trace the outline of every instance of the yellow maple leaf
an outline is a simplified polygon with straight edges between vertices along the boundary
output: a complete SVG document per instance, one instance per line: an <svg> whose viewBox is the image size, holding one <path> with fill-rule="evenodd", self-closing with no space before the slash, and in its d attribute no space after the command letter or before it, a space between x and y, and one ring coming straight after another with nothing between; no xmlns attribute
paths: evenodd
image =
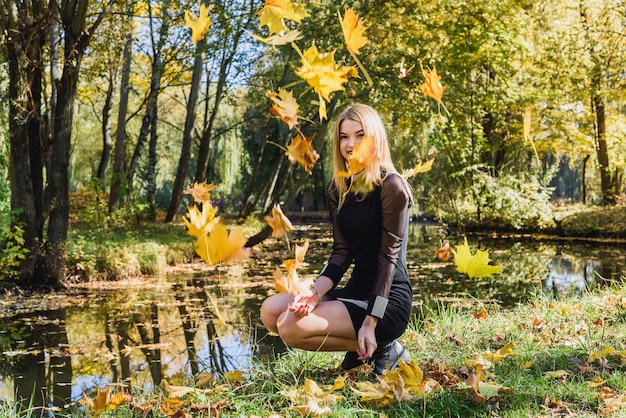
<svg viewBox="0 0 626 418"><path fill-rule="evenodd" d="M203 38L205 34L208 30L212 23L209 14L211 8L204 4L200 4L200 12L199 16L196 15L188 10L185 10L185 23L192 31L192 39L194 43L196 43Z"/></svg>
<svg viewBox="0 0 626 418"><path fill-rule="evenodd" d="M307 292L310 287L313 283L313 279L303 279L298 276L297 271L297 263L294 259L284 260L286 271L285 275L277 265L273 274L275 287L279 293L289 293L295 295Z"/></svg>
<svg viewBox="0 0 626 418"><path fill-rule="evenodd" d="M190 188L185 189L183 193L191 195L195 203L201 203L210 202L210 196L209 192L215 188L214 184L207 184L206 181L201 183L196 181Z"/></svg>
<svg viewBox="0 0 626 418"><path fill-rule="evenodd" d="M224 376L229 383L240 383L245 382L245 378L241 370L233 370L231 371L227 371L224 375Z"/></svg>
<svg viewBox="0 0 626 418"><path fill-rule="evenodd" d="M491 275L500 273L502 269L502 266L489 265L490 260L489 258L488 251L477 250L475 254L472 254L465 236L464 244L457 246L456 249L452 248L452 252L454 255L454 261L457 271L467 274L471 278L482 278L491 276Z"/></svg>
<svg viewBox="0 0 626 418"><path fill-rule="evenodd" d="M289 0L266 0L266 3L259 13L259 21L262 27L267 24L270 34L277 34L286 30L287 28L283 20L286 19L294 21L298 23L303 19L309 15L303 5L298 5L293 3Z"/></svg>
<svg viewBox="0 0 626 418"><path fill-rule="evenodd" d="M445 106L442 101L443 91L444 93L445 87L440 83L441 77L437 74L437 70L433 66L432 70L427 71L422 68L422 73L426 81L419 86L421 91L425 96L430 97L436 100L439 106L443 106L447 113L448 112Z"/></svg>
<svg viewBox="0 0 626 418"><path fill-rule="evenodd" d="M202 210L198 209L198 207L194 205L189 207L186 215L182 219L187 229L188 234L197 238L205 235L211 232L215 224L219 222L220 218L215 216L217 209L210 204L210 202L207 202L202 205Z"/></svg>
<svg viewBox="0 0 626 418"><path fill-rule="evenodd" d="M297 40L302 39L302 33L297 30L293 30L285 32L278 34L271 35L266 38L261 37L250 32L246 30L249 35L255 39L263 43L274 46L278 46L283 45L294 42Z"/></svg>
<svg viewBox="0 0 626 418"><path fill-rule="evenodd" d="M290 399L297 405L304 406L303 408L297 407L298 410L309 410L306 406L312 399L315 403L308 405L314 407L320 404L333 404L344 398L340 395L334 394L334 386L329 389L325 389L319 386L314 380L305 377L305 384L301 387L293 388L285 391L281 391L281 394Z"/></svg>
<svg viewBox="0 0 626 418"><path fill-rule="evenodd" d="M589 353L588 362L592 362L602 358L606 358L607 356L612 354L616 351L614 347L610 346L605 346L602 350L596 351L590 351Z"/></svg>
<svg viewBox="0 0 626 418"><path fill-rule="evenodd" d="M360 55L360 48L366 44L368 40L363 34L366 29L361 18L360 19L353 9L347 9L344 17L342 19L340 12L338 12L344 38L348 50L351 55L363 73L370 86L373 84L373 83L368 73L356 55Z"/></svg>
<svg viewBox="0 0 626 418"><path fill-rule="evenodd" d="M398 363L398 369L389 372L381 378L387 381L393 380L395 375L397 374L402 377L404 387L411 393L419 396L423 390L423 372L417 363L411 360L407 363L400 359Z"/></svg>
<svg viewBox="0 0 626 418"><path fill-rule="evenodd" d="M271 214L264 217L264 219L269 225L272 229L272 236L278 238L285 234L285 232L293 229L293 226L291 222L282 211L279 204L275 204L272 209Z"/></svg>
<svg viewBox="0 0 626 418"><path fill-rule="evenodd" d="M306 138L304 138L299 132L287 147L286 153L291 164L299 163L305 170L308 174L312 174L312 169L316 162L319 158L319 154L314 150L312 145L313 135Z"/></svg>
<svg viewBox="0 0 626 418"><path fill-rule="evenodd" d="M350 386L351 390L359 396L360 396L360 400L366 403L372 403L379 407L391 404L391 403L395 402L395 397L389 390L388 386L383 385L379 382L377 383L366 381L355 382L356 387Z"/></svg>
<svg viewBox="0 0 626 418"><path fill-rule="evenodd" d="M206 234L201 236L197 239L194 247L197 254L209 265L215 265L219 263L230 264L244 259L249 256L251 249L245 247L246 239L241 228L234 228L229 233L227 227L221 223L216 223L210 234Z"/></svg>
<svg viewBox="0 0 626 418"><path fill-rule="evenodd" d="M296 245L295 248L295 260L296 264L298 267L303 264L305 255L308 250L308 248L310 243L308 239L307 239L302 246Z"/></svg>
<svg viewBox="0 0 626 418"><path fill-rule="evenodd" d="M292 92L281 88L279 88L278 94L270 91L266 92L266 96L273 102L270 111L273 115L278 117L289 126L290 129L294 128L298 122L298 114L299 106L293 96Z"/></svg>
<svg viewBox="0 0 626 418"><path fill-rule="evenodd" d="M131 400L132 400L132 396L126 392L119 392L111 396L109 392L111 388L107 388L103 390L98 387L95 399L93 400L83 392L83 399L79 400L79 403L86 407L86 408L91 411L95 417L105 411L113 410L122 404Z"/></svg>
<svg viewBox="0 0 626 418"><path fill-rule="evenodd" d="M301 58L302 66L295 71L298 76L306 81L318 94L320 98L320 118L324 112L321 109L323 100L330 101L330 94L336 91L344 90L343 84L347 82L350 77L358 76L356 69L352 66L342 66L336 63L334 59L335 50L321 54L315 45L313 45L303 53L296 47L295 48Z"/></svg>
<svg viewBox="0 0 626 418"><path fill-rule="evenodd" d="M412 168L403 170L401 175L406 179L411 177L417 174L427 172L431 170L434 161L434 157L430 159L425 161L420 161Z"/></svg>
<svg viewBox="0 0 626 418"><path fill-rule="evenodd" d="M513 350L517 343L515 342L511 342L492 353L488 352L483 353L483 357L488 360L492 362L499 361L508 356L513 355L518 353Z"/></svg>
<svg viewBox="0 0 626 418"><path fill-rule="evenodd" d="M168 393L168 395L172 398L181 398L185 396L187 394L195 391L195 388L187 386L166 385L165 389Z"/></svg>

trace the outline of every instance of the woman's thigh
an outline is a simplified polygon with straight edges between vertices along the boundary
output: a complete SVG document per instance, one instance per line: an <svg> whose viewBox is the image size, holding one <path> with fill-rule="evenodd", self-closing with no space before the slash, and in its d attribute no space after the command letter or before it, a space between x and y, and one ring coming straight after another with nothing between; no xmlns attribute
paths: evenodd
<svg viewBox="0 0 626 418"><path fill-rule="evenodd" d="M356 340L356 333L348 311L343 302L336 300L321 301L310 314L303 317L299 317L288 311L278 319L279 334L283 334L284 332L301 334L303 337L320 336L331 336Z"/></svg>

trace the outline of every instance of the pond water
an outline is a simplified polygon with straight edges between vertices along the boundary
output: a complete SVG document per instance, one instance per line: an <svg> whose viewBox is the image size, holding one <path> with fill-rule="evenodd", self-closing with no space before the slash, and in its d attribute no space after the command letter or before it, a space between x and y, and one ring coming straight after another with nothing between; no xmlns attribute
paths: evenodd
<svg viewBox="0 0 626 418"><path fill-rule="evenodd" d="M184 379L201 371L216 373L245 368L251 360L267 361L286 349L277 336L268 334L260 323L258 315L260 305L267 295L274 294L273 271L285 259L293 258L294 245L310 240L305 266L298 271L300 277L315 277L325 262L332 245L329 224L321 223L310 225L296 225L286 239L271 239L258 246L249 260L241 265L216 269L190 266L162 277L94 285L57 292L30 294L16 292L6 295L0 303L0 399L11 401L33 398L31 403L38 406L62 406L109 385L121 385L149 389L166 381L172 384L182 384ZM602 242L586 242L525 236L493 237L486 235L467 235L471 249L489 250L490 258L503 267L502 273L486 279L470 279L457 272L453 263L439 261L434 254L444 240L454 247L463 243L464 236L448 236L439 226L415 223L410 228L409 268L414 292L414 312L419 316L442 304L453 304L475 309L494 304L509 308L531 296L552 297L579 292L624 278L626 268L625 244Z"/></svg>

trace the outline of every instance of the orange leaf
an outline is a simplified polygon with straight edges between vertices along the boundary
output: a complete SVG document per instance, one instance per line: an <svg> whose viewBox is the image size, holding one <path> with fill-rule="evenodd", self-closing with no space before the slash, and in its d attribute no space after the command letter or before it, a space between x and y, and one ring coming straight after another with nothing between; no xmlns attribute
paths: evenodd
<svg viewBox="0 0 626 418"><path fill-rule="evenodd" d="M212 184L207 184L206 181L201 183L197 182L194 183L191 188L185 189L183 193L191 195L195 203L204 203L210 201L210 197L209 192L214 189L215 186Z"/></svg>
<svg viewBox="0 0 626 418"><path fill-rule="evenodd" d="M297 115L299 107L296 101L293 97L292 92L279 88L279 93L267 92L266 95L273 103L270 112L274 115L278 117L289 126L290 129L294 128L297 123L298 125L298 117Z"/></svg>
<svg viewBox="0 0 626 418"><path fill-rule="evenodd" d="M365 136L360 143L356 143L353 149L353 153L348 161L348 172L338 172L339 175L347 178L359 173L364 170L376 155L376 144L372 136Z"/></svg>
<svg viewBox="0 0 626 418"><path fill-rule="evenodd" d="M299 163L305 170L308 174L312 174L312 169L316 162L319 158L319 154L314 150L312 144L313 136L305 138L299 133L292 139L292 142L288 145L286 154L288 155L289 160L292 164Z"/></svg>
<svg viewBox="0 0 626 418"><path fill-rule="evenodd" d="M436 251L436 257L442 261L448 261L450 257L451 251L450 243L446 242Z"/></svg>
<svg viewBox="0 0 626 418"><path fill-rule="evenodd" d="M420 89L425 96L430 97L436 100L439 106L443 106L446 111L445 106L442 101L442 97L445 87L440 83L441 77L437 73L436 67L431 70L426 71L422 68L423 75L426 79L424 83L419 86Z"/></svg>
<svg viewBox="0 0 626 418"><path fill-rule="evenodd" d="M210 7L208 7L204 4L200 4L200 14L201 15L197 16L193 13L185 9L185 23L192 31L192 39L194 43L196 43L203 38L205 34L208 30L212 23L209 15Z"/></svg>
<svg viewBox="0 0 626 418"><path fill-rule="evenodd" d="M293 226L291 222L284 214L281 209L279 204L275 204L272 210L272 215L265 216L265 221L269 224L273 231L272 236L277 238L282 236L286 232L293 229Z"/></svg>

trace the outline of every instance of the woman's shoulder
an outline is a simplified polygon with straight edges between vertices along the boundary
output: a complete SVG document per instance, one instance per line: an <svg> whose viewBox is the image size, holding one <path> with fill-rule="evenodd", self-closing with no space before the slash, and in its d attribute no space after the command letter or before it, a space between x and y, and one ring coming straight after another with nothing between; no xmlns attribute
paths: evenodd
<svg viewBox="0 0 626 418"><path fill-rule="evenodd" d="M394 199L401 198L407 201L411 202L412 198L409 187L405 179L398 173L389 173L385 178L381 185L381 192L383 200L387 196Z"/></svg>

